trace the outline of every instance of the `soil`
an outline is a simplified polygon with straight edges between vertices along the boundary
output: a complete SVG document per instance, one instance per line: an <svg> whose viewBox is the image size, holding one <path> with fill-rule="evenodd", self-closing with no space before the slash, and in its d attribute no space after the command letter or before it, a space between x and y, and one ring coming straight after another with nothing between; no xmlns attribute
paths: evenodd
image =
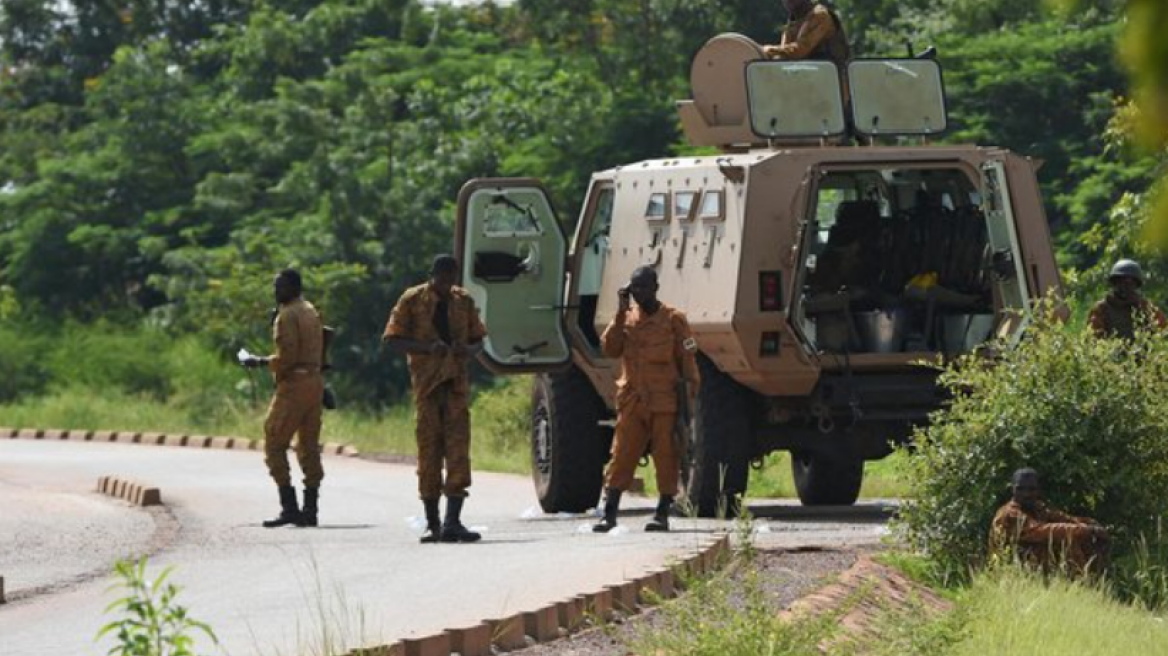
<svg viewBox="0 0 1168 656"><path fill-rule="evenodd" d="M826 585L856 562L858 553L854 551L811 548L791 550L765 550L757 552L756 567L759 581L773 610L777 613L787 608L794 602ZM513 653L523 656L624 656L630 653L626 647L642 631L656 627L662 619L656 609L647 609L637 615L609 625L580 632L551 643L535 645ZM732 571L728 575L737 578L742 576L742 572Z"/></svg>

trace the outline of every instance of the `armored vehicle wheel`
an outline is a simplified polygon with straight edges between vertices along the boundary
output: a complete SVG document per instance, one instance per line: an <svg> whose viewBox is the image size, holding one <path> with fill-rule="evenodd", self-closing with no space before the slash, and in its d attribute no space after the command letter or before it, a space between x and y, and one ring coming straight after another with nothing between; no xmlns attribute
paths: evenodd
<svg viewBox="0 0 1168 656"><path fill-rule="evenodd" d="M562 372L540 375L535 378L532 408L532 467L534 483L541 508L546 512L582 512L597 506L603 481L603 469L608 459L612 436L612 430L597 425L607 414L604 404L584 374L576 366Z"/></svg>
<svg viewBox="0 0 1168 656"><path fill-rule="evenodd" d="M749 469L751 430L747 410L746 391L704 356L699 354L698 361L701 377L701 383L691 425L685 466L683 473L687 496L701 517L732 516L737 514L739 499L746 489Z"/></svg>
<svg viewBox="0 0 1168 656"><path fill-rule="evenodd" d="M791 461L794 480L801 503L806 506L839 505L853 505L858 498L862 484L864 464L862 460L846 459L836 459L804 453L792 453Z"/></svg>

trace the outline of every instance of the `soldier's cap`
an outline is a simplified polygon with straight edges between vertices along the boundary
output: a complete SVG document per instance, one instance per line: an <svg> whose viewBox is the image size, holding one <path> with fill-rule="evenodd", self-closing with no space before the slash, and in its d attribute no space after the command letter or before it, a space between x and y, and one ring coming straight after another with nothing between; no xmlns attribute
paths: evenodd
<svg viewBox="0 0 1168 656"><path fill-rule="evenodd" d="M630 277L630 281L640 283L644 283L650 285L657 285L658 281L658 274L652 267L642 266L634 270Z"/></svg>
<svg viewBox="0 0 1168 656"><path fill-rule="evenodd" d="M431 269L431 274L450 273L457 273L459 266L458 261L453 255L447 254L440 254L433 259Z"/></svg>
<svg viewBox="0 0 1168 656"><path fill-rule="evenodd" d="M282 279L289 283L295 290L302 290L302 278L300 273L296 269L290 268L286 268L278 273L277 278Z"/></svg>
<svg viewBox="0 0 1168 656"><path fill-rule="evenodd" d="M1038 472L1032 468L1022 468L1015 471L1012 476L1012 485L1017 486L1024 480L1028 479L1032 480L1037 484L1039 477Z"/></svg>

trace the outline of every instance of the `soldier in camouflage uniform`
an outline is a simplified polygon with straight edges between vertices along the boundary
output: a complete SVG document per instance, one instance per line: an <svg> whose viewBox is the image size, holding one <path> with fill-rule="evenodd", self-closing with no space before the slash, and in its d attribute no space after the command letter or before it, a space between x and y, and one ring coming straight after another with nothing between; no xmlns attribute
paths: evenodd
<svg viewBox="0 0 1168 656"><path fill-rule="evenodd" d="M850 55L850 49L840 18L834 9L825 4L804 0L783 0L790 18L782 33L780 45L763 46L764 53L768 58L783 60L803 60L808 59L833 61L843 72Z"/></svg>
<svg viewBox="0 0 1168 656"><path fill-rule="evenodd" d="M1107 530L1093 519L1073 516L1049 507L1040 500L1040 490L1038 474L1034 469L1024 468L1013 474L1012 499L998 510L993 520L990 541L991 553L999 555L1015 554L1021 561L1040 567L1047 573L1065 566L1067 572L1074 575L1103 571L1107 563L1110 540Z"/></svg>
<svg viewBox="0 0 1168 656"><path fill-rule="evenodd" d="M1112 268L1109 277L1111 291L1104 300L1098 302L1091 310L1088 319L1088 326L1097 337L1118 337L1131 340L1134 336L1136 328L1142 322L1163 332L1168 325L1168 319L1159 308L1142 296L1139 290L1143 283L1142 270L1136 262L1128 259L1119 260Z"/></svg>
<svg viewBox="0 0 1168 656"><path fill-rule="evenodd" d="M478 541L481 536L466 529L460 521L461 510L471 482L468 362L481 349L486 333L473 300L465 290L455 285L458 275L458 263L451 255L441 255L434 260L429 282L407 290L392 311L383 338L386 343L407 354L416 407L419 493L424 506L427 528L421 539L422 543ZM444 494L447 500L445 521L439 520L439 499Z"/></svg>
<svg viewBox="0 0 1168 656"><path fill-rule="evenodd" d="M321 430L324 383L322 373L324 346L324 328L320 315L312 305L301 297L303 280L297 271L288 268L275 278L274 291L279 310L272 324L276 353L269 357L254 357L241 362L246 367L269 367L276 385L264 428L265 461L279 491L281 512L279 516L262 524L270 528L292 524L303 526L317 526L319 486L324 476L319 439ZM298 434L296 453L304 479L304 507L300 510L291 480L287 453L293 437Z"/></svg>
<svg viewBox="0 0 1168 656"><path fill-rule="evenodd" d="M603 520L592 528L597 532L608 532L615 527L620 498L632 481L637 464L648 448L654 463L660 497L654 517L645 527L648 532L669 531L669 514L677 491L680 468L678 445L673 441L679 402L679 383L683 383L691 408L700 380L696 359L697 346L684 313L659 301L657 275L652 268L642 267L634 271L628 286L620 290L617 314L602 335L602 348L607 357L621 359L621 376L617 383L617 422L611 457L606 474L606 497ZM630 298L636 301L637 308L631 309Z"/></svg>

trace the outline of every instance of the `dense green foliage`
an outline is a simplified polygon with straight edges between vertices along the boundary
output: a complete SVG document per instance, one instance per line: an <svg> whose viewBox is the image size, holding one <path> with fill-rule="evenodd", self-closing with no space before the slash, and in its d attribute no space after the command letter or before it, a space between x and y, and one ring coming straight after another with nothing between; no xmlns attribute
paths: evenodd
<svg viewBox="0 0 1168 656"><path fill-rule="evenodd" d="M240 347L265 348L270 275L287 264L305 270L309 296L341 330L335 354L343 396L375 405L400 398L406 384L401 359L381 352L378 339L390 304L405 287L420 280L432 253L450 249L453 199L464 180L475 176L531 175L548 182L565 223L570 223L592 170L683 149L672 102L686 95L690 56L714 33L735 29L767 43L783 19L781 3L701 0L522 0L514 5L426 8L414 0L216 0L204 3L13 0L0 10L0 317L158 326L172 336L197 333L224 358ZM953 105L954 139L1000 144L1042 157L1051 221L1066 231L1067 263L1089 267L1097 254L1074 239L1125 191L1143 191L1152 165L1099 141L1127 81L1112 52L1117 32L1117 3L1101 0L1074 17L1051 18L1035 3L928 0L866 2L837 2L860 54L898 54L905 38L940 46Z"/></svg>
<svg viewBox="0 0 1168 656"><path fill-rule="evenodd" d="M1024 466L1035 467L1042 477L1044 496L1055 506L1076 514L1097 517L1114 531L1121 554L1143 536L1154 537L1168 510L1163 503L1168 496L1168 345L1160 334L1145 332L1132 342L1097 339L1080 328L1068 328L1049 317L1032 326L1025 341L993 362L970 357L943 372L942 381L956 396L949 409L936 414L934 424L917 432L914 456L905 463L911 494L902 511L900 525L911 545L929 555L945 571L961 575L970 564L984 560L990 522L998 506L1008 498L1011 472Z"/></svg>

